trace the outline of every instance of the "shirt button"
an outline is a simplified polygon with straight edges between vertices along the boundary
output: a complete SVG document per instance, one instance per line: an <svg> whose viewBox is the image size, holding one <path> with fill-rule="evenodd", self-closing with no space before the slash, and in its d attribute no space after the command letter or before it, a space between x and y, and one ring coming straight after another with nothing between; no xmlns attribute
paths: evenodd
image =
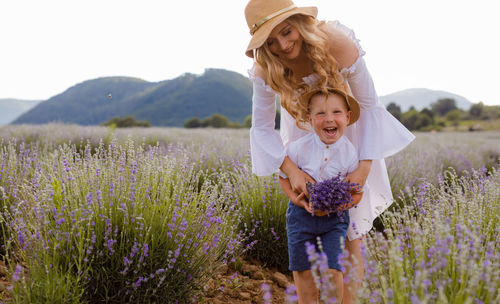
<svg viewBox="0 0 500 304"><path fill-rule="evenodd" d="M325 158L324 161L327 161L328 159L329 158Z"/></svg>
<svg viewBox="0 0 500 304"><path fill-rule="evenodd" d="M329 149L329 146L327 144L326 149Z"/></svg>

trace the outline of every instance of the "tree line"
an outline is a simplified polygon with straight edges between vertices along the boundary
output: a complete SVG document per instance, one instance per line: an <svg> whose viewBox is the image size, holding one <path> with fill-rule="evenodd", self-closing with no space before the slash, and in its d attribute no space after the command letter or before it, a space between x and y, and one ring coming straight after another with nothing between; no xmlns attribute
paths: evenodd
<svg viewBox="0 0 500 304"><path fill-rule="evenodd" d="M463 110L457 107L455 100L450 98L442 98L431 104L429 108L425 108L419 111L412 106L408 111L402 112L400 106L393 102L387 105L386 109L407 128L412 131L423 131L440 130L447 126L458 126L462 120L481 121L500 119L500 106L489 106L485 105L481 102L474 104L467 110ZM244 119L243 123L236 121L230 121L228 117L219 113L216 113L209 117L202 119L195 117L188 119L184 124L184 128L250 128L252 123L252 118L250 114ZM128 127L148 127L152 125L147 121L137 121L133 116L128 116L123 118L115 117L101 124L107 126L114 126L119 128ZM275 118L275 128L278 129L280 125L280 112L278 111ZM478 127L470 126L471 131L478 129Z"/></svg>
<svg viewBox="0 0 500 304"><path fill-rule="evenodd" d="M481 102L474 104L467 110L463 110L457 107L455 99L449 98L437 99L438 100L427 107L419 111L412 106L408 111L402 112L400 106L393 102L387 105L386 109L407 128L412 131L424 131L441 130L447 126L457 126L462 120L472 120L476 121L487 120L500 119L500 106L489 106L485 105ZM207 127L220 128L251 128L251 114L246 117L243 123L230 121L226 116L218 113L204 119L200 119L196 117L187 120L184 125L185 128L203 128ZM280 124L280 113L278 112L276 116L275 123L277 130ZM472 126L468 129L473 130L479 128Z"/></svg>
<svg viewBox="0 0 500 304"><path fill-rule="evenodd" d="M403 113L399 105L393 102L387 105L387 110L407 128L413 131L423 131L440 130L447 126L458 126L460 122L465 120L476 121L483 121L487 120L500 119L500 106L489 106L485 105L481 102L474 104L467 110L463 110L457 107L455 100L451 98L442 98L431 104L430 108L425 108L420 111L416 110L413 106L407 111ZM472 131L480 127L470 126L468 130Z"/></svg>
<svg viewBox="0 0 500 304"><path fill-rule="evenodd" d="M252 123L252 118L251 114L247 116L242 123L235 121L231 121L225 116L221 114L217 113L202 120L196 117L194 117L186 121L184 125L185 128L204 128L208 127L217 128L250 128ZM278 111L275 118L275 128L279 130L280 120L280 112Z"/></svg>

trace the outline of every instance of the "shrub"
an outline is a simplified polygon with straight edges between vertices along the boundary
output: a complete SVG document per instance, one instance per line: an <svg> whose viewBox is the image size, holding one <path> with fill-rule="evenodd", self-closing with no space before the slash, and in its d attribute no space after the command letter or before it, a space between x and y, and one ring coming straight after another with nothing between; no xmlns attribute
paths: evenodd
<svg viewBox="0 0 500 304"><path fill-rule="evenodd" d="M17 167L27 172L26 178L13 187L18 190L30 188L32 192L23 197L18 197L2 216L12 232L10 242L19 248L18 257L27 264L27 275L14 283L14 301L28 303L50 303L54 300L73 303L90 302L120 303L169 301L188 302L202 290L207 279L213 275L217 268L239 254L240 244L236 221L238 217L230 196L223 193L208 180L198 185L202 171L188 158L181 159L164 156L165 151L158 147L145 148L130 141L125 145L117 145L114 141L106 149L101 145L92 155L89 145L81 156L74 146L63 146L34 162L26 162L31 156L22 154L17 164L28 164ZM1 176L7 180L12 180L13 176Z"/></svg>
<svg viewBox="0 0 500 304"><path fill-rule="evenodd" d="M149 127L151 126L149 122L147 121L137 121L134 117L130 116L128 116L123 118L117 117L115 117L101 124L101 125L106 126L115 126L119 128L140 127Z"/></svg>
<svg viewBox="0 0 500 304"><path fill-rule="evenodd" d="M241 167L234 171L233 180L234 186L234 190L237 195L238 200L242 207L242 216L239 230L246 230L246 243L247 247L246 256L257 260L270 267L274 267L282 271L288 271L288 252L286 230L286 211L288 207L288 197L284 194L278 181L277 174L270 177L258 177L251 173L248 165Z"/></svg>

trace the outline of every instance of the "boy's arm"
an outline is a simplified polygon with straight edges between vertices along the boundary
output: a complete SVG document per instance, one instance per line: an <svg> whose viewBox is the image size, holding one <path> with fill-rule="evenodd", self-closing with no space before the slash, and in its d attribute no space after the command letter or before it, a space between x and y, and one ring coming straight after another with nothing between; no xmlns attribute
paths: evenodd
<svg viewBox="0 0 500 304"><path fill-rule="evenodd" d="M312 211L311 207L309 203L306 199L304 192L297 194L292 188L290 182L288 178L284 178L280 176L279 178L280 184L282 188L285 193L293 203L299 207L303 208L310 213L312 213Z"/></svg>

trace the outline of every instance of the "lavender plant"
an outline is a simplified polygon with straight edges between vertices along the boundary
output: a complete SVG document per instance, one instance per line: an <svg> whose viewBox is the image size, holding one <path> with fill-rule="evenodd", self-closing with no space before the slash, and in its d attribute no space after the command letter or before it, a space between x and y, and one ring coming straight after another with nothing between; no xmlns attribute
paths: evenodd
<svg viewBox="0 0 500 304"><path fill-rule="evenodd" d="M407 196L411 194L413 188L426 181L433 184L437 184L447 169L452 168L460 175L482 167L484 167L489 170L494 167L498 167L500 156L500 146L497 144L500 140L500 132L486 132L476 133L472 137L470 133L450 132L444 132L442 133L417 133L416 138L410 145L400 152L390 157L386 158L386 163L392 190L394 197L397 198L402 194Z"/></svg>
<svg viewBox="0 0 500 304"><path fill-rule="evenodd" d="M316 245L306 242L306 250L309 260L311 264L311 270L317 290L318 288L319 298L322 303L332 303L332 304L337 302L335 295L335 286L333 285L332 278L328 270L328 263L326 254L323 252L322 247L321 240L319 237L317 240L317 245L319 249L319 253L316 249Z"/></svg>
<svg viewBox="0 0 500 304"><path fill-rule="evenodd" d="M500 221L500 173L494 168L489 175L484 168L460 177L453 171L446 171L447 178L435 186L427 182L420 185L402 210L383 213L382 218L387 229L383 232L372 232L366 239L365 245L362 249L365 263L365 274L362 287L357 293L358 303L496 303L500 301L500 284L497 279L500 275L499 225ZM314 263L321 268L321 259L313 258L318 254L310 250L309 255ZM327 277L322 273L323 280Z"/></svg>
<svg viewBox="0 0 500 304"><path fill-rule="evenodd" d="M288 264L285 217L288 200L280 188L276 176L261 178L252 174L249 168L248 130L188 130L172 128L131 129L127 130L69 125L51 124L39 126L0 126L0 226L2 230L2 253L10 268L13 302L21 303L133 302L140 298L152 302L166 298L189 302L203 287L204 279L212 275L220 265L231 261L243 251L271 266L286 270ZM428 303L490 303L499 302L497 277L499 277L498 220L499 175L496 169L500 152L498 132L481 132L472 137L467 133L417 134L417 139L408 148L386 160L393 191L401 207L385 213L381 218L385 229L367 237L365 250L368 255L364 283L359 295L360 302L405 303L417 302ZM455 168L456 173L443 173L449 167ZM289 301L297 300L290 291Z"/></svg>
<svg viewBox="0 0 500 304"><path fill-rule="evenodd" d="M11 201L2 214L3 223L8 223L12 253L8 259L26 263L28 273L24 280L13 281L14 301L23 303L86 302L119 303L141 301L158 301L165 298L180 302L188 302L202 289L205 282L220 266L239 254L241 240L237 230L238 218L232 197L221 191L208 180L198 185L202 172L187 158L183 160L169 158L161 147L136 146L132 140L124 146L112 142L105 149L103 143L93 154L89 145L81 156L74 146L62 146L34 162L28 160L30 153L15 153L14 145L2 155L7 161L9 170L2 171L2 182L8 190ZM19 172L25 172L22 179L18 178ZM223 190L230 185L219 184Z"/></svg>
<svg viewBox="0 0 500 304"><path fill-rule="evenodd" d="M269 267L275 267L281 271L288 271L288 255L286 229L286 218L285 216L289 200L282 190L279 184L277 174L269 177L258 177L252 174L249 161L231 170L232 181L237 200L241 207L241 217L239 229L245 231L245 255L261 262Z"/></svg>

